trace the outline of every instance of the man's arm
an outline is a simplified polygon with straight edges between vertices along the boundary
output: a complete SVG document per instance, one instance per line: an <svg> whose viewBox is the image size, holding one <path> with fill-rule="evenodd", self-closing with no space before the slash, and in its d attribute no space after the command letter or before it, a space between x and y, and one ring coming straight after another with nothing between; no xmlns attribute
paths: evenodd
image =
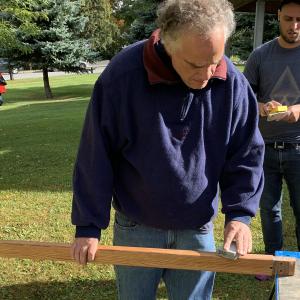
<svg viewBox="0 0 300 300"><path fill-rule="evenodd" d="M76 226L76 232L71 255L78 263L83 264L94 259L95 253L97 249L97 244L100 239L101 229L105 229L109 225L113 183L112 157L114 156L115 135L117 124L112 107L112 96L107 94L110 89L105 89L100 78L95 85L93 93L86 115L79 148L74 170L73 179L72 223Z"/></svg>
<svg viewBox="0 0 300 300"><path fill-rule="evenodd" d="M222 194L223 209L222 210L226 215L224 234L224 249L228 251L232 242L235 241L238 255L243 255L252 251L252 237L249 225L258 207L259 200L262 190L263 182L262 163L264 150L263 149L263 141L258 132L257 123L258 122L257 115L263 116L267 116L268 111L263 102L258 104L258 115L255 111L254 103L256 99L253 93L258 94L259 77L260 53L254 50L248 58L243 72L249 83L252 89L252 93L249 89L246 93L246 99L249 95L249 104L248 111L255 114L251 116L247 115L248 120L242 121L248 123L250 131L247 147L245 148L241 145L236 154L234 159L229 159L228 163L224 169L224 178L224 182ZM244 177L246 185L248 182L249 186L242 187L238 182ZM239 129L241 134L248 126L244 126ZM229 175L233 179L229 181L225 177ZM257 164L252 163L257 155ZM247 174L252 168L253 175ZM238 161L244 159L245 165ZM236 184L234 182L234 177L237 177ZM245 117L247 112L243 112ZM254 123L251 124L251 118ZM252 146L254 150L250 150Z"/></svg>
<svg viewBox="0 0 300 300"><path fill-rule="evenodd" d="M225 215L224 249L228 250L232 241L236 242L238 255L243 255L250 251L252 247L252 239L249 226L251 219L255 214L257 210L263 186L263 167L264 143L258 128L258 114L256 98L248 85L239 83L241 93L235 96L239 99L238 104L233 114L232 128L227 157L220 180L220 184L222 204L222 211Z"/></svg>

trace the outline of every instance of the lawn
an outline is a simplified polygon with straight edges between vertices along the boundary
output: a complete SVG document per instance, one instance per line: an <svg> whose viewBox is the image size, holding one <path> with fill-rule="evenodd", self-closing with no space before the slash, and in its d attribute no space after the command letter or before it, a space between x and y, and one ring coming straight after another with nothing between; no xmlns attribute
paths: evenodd
<svg viewBox="0 0 300 300"><path fill-rule="evenodd" d="M85 111L97 75L91 73L85 75L67 75L63 77L52 77L50 80L55 98L49 101L44 98L42 79L32 79L9 81L4 106L0 108L0 240L24 240L58 242L72 242L74 229L70 222L71 194L71 177ZM44 261L40 262L15 259L0 259L0 299L10 300L23 299L37 300L41 299L104 300L116 299L115 279L112 267L91 264L84 268L72 263ZM213 299L267 299L271 288L271 282L257 282L252 276L225 274L217 274ZM284 215L285 221L286 249L296 250L293 226L293 218L286 198L285 201ZM262 238L259 217L252 222L254 241L254 253L263 253ZM222 230L224 218L221 214L215 222L215 234L217 243L221 244L223 234ZM112 229L111 225L103 234L102 243L111 245ZM158 299L166 299L165 289L161 284Z"/></svg>

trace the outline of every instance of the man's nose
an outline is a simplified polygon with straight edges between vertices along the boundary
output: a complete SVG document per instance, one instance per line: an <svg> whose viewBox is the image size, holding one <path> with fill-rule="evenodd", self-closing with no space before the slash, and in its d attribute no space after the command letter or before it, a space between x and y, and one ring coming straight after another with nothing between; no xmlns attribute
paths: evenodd
<svg viewBox="0 0 300 300"><path fill-rule="evenodd" d="M206 68L201 69L203 70L198 70L198 71L195 77L199 79L200 80L204 81L209 80L212 76L214 72L214 70L210 67Z"/></svg>
<svg viewBox="0 0 300 300"><path fill-rule="evenodd" d="M296 21L292 22L291 26L293 30L299 30L300 28L300 22L299 21Z"/></svg>

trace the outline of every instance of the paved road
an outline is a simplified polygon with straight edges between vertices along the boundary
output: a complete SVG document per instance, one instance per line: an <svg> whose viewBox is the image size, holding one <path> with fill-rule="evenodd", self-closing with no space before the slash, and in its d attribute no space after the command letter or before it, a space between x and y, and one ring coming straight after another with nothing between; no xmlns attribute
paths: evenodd
<svg viewBox="0 0 300 300"><path fill-rule="evenodd" d="M17 74L14 74L14 78L15 80L29 78L42 78L43 75L41 70L36 70L32 71L21 71ZM97 65L94 71L94 74L99 74L103 71L106 66L108 62L109 61L104 61L97 64ZM54 71L56 72L49 72L49 77L60 76L71 75L75 73L69 73L58 71ZM8 73L2 73L5 80L10 80L10 77Z"/></svg>

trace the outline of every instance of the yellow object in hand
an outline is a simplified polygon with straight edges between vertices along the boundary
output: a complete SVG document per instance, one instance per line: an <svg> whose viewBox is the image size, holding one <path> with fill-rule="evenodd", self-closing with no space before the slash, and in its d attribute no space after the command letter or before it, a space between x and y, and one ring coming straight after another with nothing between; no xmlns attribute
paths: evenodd
<svg viewBox="0 0 300 300"><path fill-rule="evenodd" d="M270 111L269 113L272 114L282 112L286 112L287 110L287 106L283 105L279 105L281 106L277 106Z"/></svg>

